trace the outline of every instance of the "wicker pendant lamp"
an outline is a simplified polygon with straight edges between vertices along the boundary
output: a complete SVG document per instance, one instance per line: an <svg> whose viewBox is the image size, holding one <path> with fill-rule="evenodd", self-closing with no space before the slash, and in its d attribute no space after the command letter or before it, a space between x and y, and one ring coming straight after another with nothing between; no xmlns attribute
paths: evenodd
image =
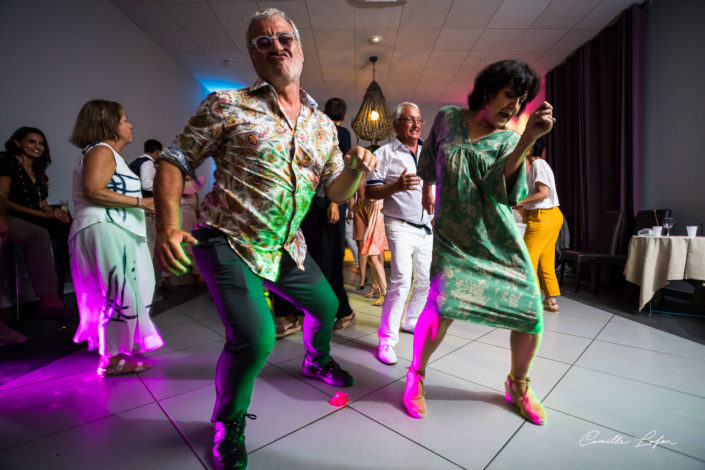
<svg viewBox="0 0 705 470"><path fill-rule="evenodd" d="M377 142L387 138L392 133L393 125L390 112L380 86L375 80L375 62L379 59L375 56L371 56L370 60L373 66L373 80L367 89L360 110L352 122L352 127L357 136L364 140L368 140L372 142L373 147L377 147Z"/></svg>

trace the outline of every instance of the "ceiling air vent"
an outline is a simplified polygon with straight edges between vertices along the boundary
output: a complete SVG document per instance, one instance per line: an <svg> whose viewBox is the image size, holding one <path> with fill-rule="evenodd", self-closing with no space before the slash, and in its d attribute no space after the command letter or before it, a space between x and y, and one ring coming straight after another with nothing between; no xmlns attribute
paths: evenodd
<svg viewBox="0 0 705 470"><path fill-rule="evenodd" d="M352 6L360 8L379 7L401 6L405 4L409 0L347 0Z"/></svg>

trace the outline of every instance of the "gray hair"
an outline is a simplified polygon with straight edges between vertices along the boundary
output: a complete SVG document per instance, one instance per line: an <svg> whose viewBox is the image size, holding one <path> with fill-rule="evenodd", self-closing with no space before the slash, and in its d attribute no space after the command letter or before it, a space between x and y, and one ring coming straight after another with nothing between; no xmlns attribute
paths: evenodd
<svg viewBox="0 0 705 470"><path fill-rule="evenodd" d="M398 104L394 109L392 113L392 118L394 121L398 120L400 115L401 115L402 110L406 107L412 107L416 108L419 112L420 115L421 111L419 107L419 106L414 103L410 102L404 102L399 104Z"/></svg>
<svg viewBox="0 0 705 470"><path fill-rule="evenodd" d="M249 19L249 23L246 32L246 42L249 52L252 48L250 33L255 23L273 17L279 17L285 20L292 26L295 38L301 46L301 42L299 32L293 20L282 11L275 8L267 8L256 11Z"/></svg>

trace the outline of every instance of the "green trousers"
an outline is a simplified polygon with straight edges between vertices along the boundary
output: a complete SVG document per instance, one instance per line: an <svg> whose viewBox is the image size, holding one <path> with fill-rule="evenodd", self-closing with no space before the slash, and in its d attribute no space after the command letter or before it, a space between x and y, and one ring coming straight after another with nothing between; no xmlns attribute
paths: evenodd
<svg viewBox="0 0 705 470"><path fill-rule="evenodd" d="M307 255L303 272L285 250L282 258L279 277L275 283L256 276L230 247L227 238L222 232L212 229L201 229L193 232L200 244L193 248L194 257L208 286L226 330L226 342L218 362L216 372L216 401L212 421L229 421L246 413L250 404L254 381L271 353L275 343L275 331L274 320L263 291L264 287L290 300L305 312L303 327L303 336L307 360L320 365L326 365L330 359L330 341L338 305L337 297L315 262Z"/></svg>

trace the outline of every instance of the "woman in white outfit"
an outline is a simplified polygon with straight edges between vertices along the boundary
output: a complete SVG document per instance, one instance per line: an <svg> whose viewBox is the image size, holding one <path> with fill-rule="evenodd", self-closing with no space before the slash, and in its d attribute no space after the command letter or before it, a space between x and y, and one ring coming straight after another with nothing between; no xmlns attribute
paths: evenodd
<svg viewBox="0 0 705 470"><path fill-rule="evenodd" d="M127 120L124 109L119 103L103 100L92 100L85 104L79 113L70 141L83 150L74 168L73 187L75 217L69 238L71 268L80 315L80 323L73 340L78 343L87 341L89 350L97 347L100 355L98 374L110 376L142 371L150 367L143 361L135 359L131 355L162 347L163 342L149 315L155 283L154 272L146 238L145 212L154 212L154 204L151 198L141 199L140 180L129 168L119 153L132 139L132 126Z"/></svg>
<svg viewBox="0 0 705 470"><path fill-rule="evenodd" d="M199 200L198 192L203 186L205 182L205 177L201 176L195 180L186 174L183 194L180 201L181 219L181 229L190 233L193 229L200 217ZM196 263L194 263L191 270L192 280L193 287L204 287L205 283L201 275ZM185 250L189 256L192 256L192 250L190 245L186 245Z"/></svg>

